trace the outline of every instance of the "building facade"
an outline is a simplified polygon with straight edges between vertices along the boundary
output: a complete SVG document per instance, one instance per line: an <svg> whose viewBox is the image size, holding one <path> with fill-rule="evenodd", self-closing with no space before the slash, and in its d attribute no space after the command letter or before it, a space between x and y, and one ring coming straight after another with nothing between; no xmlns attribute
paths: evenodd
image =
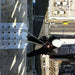
<svg viewBox="0 0 75 75"><path fill-rule="evenodd" d="M53 59L50 59L50 75L59 75L59 71L60 65L62 61L63 60L59 60L55 59L57 60Z"/></svg>

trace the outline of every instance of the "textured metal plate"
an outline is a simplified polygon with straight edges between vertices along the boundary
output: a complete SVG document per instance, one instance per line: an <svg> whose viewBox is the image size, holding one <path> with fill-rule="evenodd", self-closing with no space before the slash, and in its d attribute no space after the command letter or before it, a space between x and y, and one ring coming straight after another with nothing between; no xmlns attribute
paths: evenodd
<svg viewBox="0 0 75 75"><path fill-rule="evenodd" d="M22 23L0 23L0 49L23 49L25 47L27 43L26 42L27 38L26 35L27 37L27 32L26 31L28 30L28 26L27 28L26 24Z"/></svg>

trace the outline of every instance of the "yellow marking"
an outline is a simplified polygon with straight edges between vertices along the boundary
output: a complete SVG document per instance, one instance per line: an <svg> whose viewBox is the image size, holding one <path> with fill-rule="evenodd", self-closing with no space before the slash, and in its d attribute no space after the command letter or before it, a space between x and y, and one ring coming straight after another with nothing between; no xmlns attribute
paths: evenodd
<svg viewBox="0 0 75 75"><path fill-rule="evenodd" d="M64 22L63 25L68 25L68 22Z"/></svg>

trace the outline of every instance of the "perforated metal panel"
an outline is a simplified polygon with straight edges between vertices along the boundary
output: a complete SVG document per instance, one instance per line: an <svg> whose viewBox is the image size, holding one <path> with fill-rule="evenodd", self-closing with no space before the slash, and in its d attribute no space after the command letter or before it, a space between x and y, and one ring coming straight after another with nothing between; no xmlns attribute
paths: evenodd
<svg viewBox="0 0 75 75"><path fill-rule="evenodd" d="M23 49L25 47L27 43L26 42L27 40L26 35L27 37L27 32L26 31L28 30L28 26L27 28L26 24L22 23L0 23L0 49Z"/></svg>

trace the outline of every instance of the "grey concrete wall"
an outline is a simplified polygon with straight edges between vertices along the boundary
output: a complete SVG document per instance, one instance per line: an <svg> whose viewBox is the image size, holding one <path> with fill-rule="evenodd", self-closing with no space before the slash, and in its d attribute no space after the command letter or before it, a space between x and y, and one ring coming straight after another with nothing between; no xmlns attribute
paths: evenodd
<svg viewBox="0 0 75 75"><path fill-rule="evenodd" d="M13 51L13 49L11 50L9 49L10 50L6 49L8 50L3 49L5 50L0 50L0 75L26 75L26 49L24 48L25 49L21 49L17 50L19 49L14 49ZM27 0L5 0L5 3L1 5L1 23L15 23L13 22L18 23L20 22L21 23L25 22L23 23L27 24Z"/></svg>

